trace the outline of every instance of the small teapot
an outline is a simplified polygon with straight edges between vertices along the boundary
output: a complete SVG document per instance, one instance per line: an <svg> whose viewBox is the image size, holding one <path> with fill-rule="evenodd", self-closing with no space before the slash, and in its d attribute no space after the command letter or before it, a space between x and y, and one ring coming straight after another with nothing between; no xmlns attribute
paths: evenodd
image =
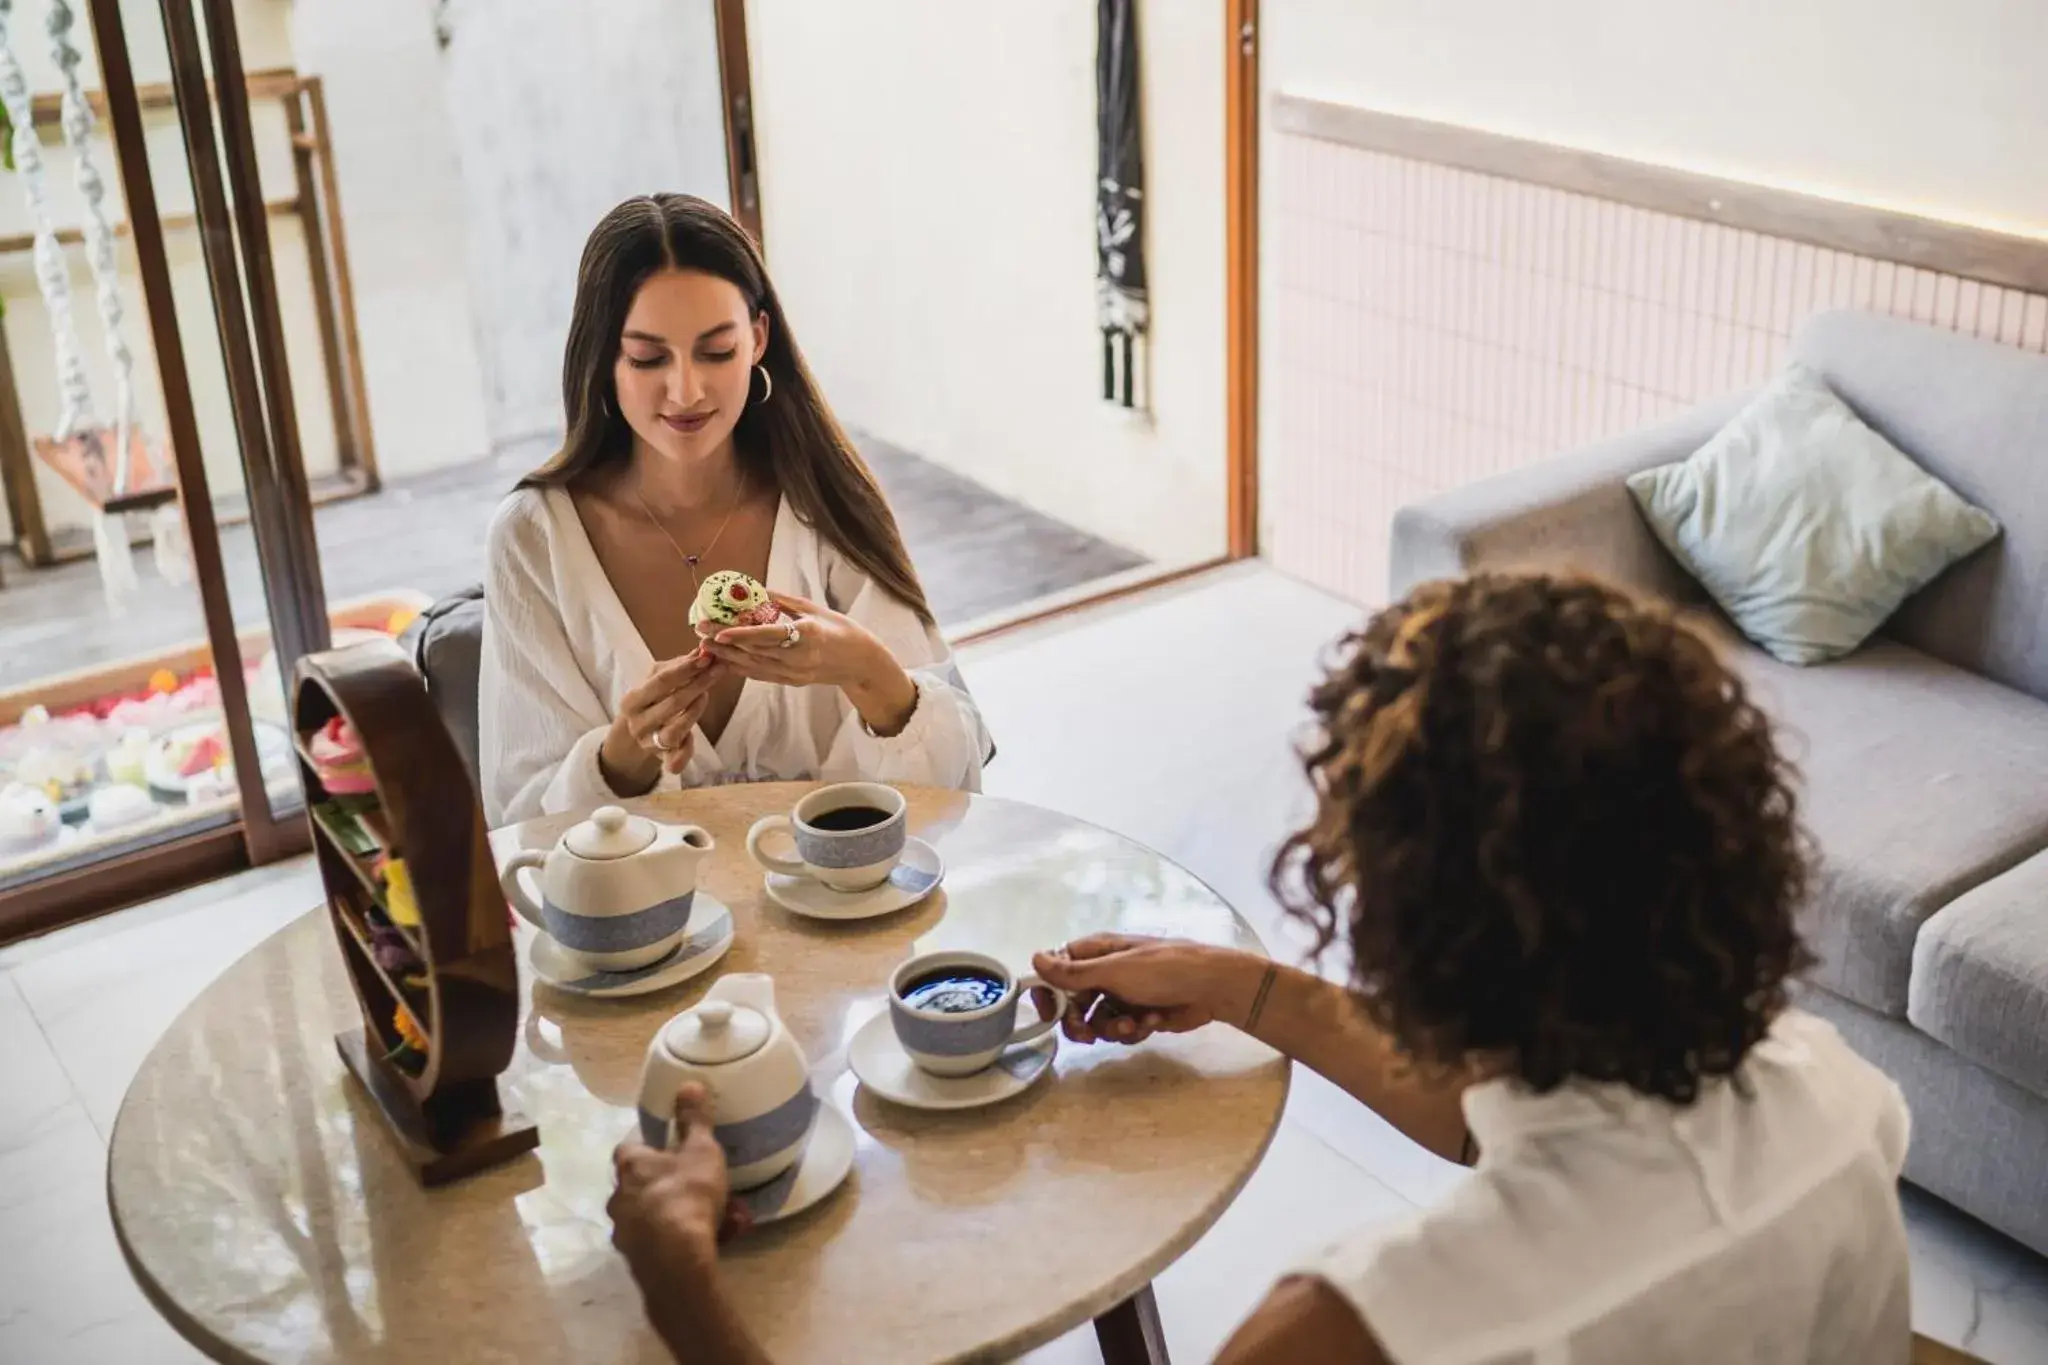
<svg viewBox="0 0 2048 1365"><path fill-rule="evenodd" d="M696 825L667 825L606 805L566 832L551 851L526 850L509 859L501 871L501 886L516 911L554 938L571 962L590 972L628 972L653 964L673 952L687 931L702 859L716 847L711 834ZM542 896L538 904L526 890L520 873L529 868L539 868Z"/></svg>
<svg viewBox="0 0 2048 1365"><path fill-rule="evenodd" d="M650 1146L665 1147L670 1143L675 1094L684 1083L697 1082L707 1087L713 1110L714 1134L725 1154L732 1188L745 1191L767 1183L790 1169L802 1157L820 1106L811 1088L803 1051L776 1012L773 980L763 973L729 974L713 984L702 1003L673 1017L651 1040L646 1055L638 1103L642 1136Z"/></svg>

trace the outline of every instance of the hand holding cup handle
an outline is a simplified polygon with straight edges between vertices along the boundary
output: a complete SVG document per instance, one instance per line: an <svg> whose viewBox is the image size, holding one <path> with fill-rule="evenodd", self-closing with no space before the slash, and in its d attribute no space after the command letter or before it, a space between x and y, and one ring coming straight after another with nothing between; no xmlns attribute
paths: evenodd
<svg viewBox="0 0 2048 1365"><path fill-rule="evenodd" d="M1019 996L1027 997L1040 1008L1042 1017L1018 1026L1012 1034L1008 1046L1037 1040L1058 1026L1069 1009L1069 997L1067 992L1044 981L1042 977L1032 972L1016 978L1016 990Z"/></svg>

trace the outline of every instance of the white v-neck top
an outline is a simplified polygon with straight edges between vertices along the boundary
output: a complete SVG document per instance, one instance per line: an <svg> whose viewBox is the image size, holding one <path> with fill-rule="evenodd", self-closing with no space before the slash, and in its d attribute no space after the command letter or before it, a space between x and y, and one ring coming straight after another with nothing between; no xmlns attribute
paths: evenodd
<svg viewBox="0 0 2048 1365"><path fill-rule="evenodd" d="M1466 1120L1481 1152L1476 1168L1443 1204L1353 1236L1305 1267L1351 1301L1394 1365L1905 1365L1911 1346L1907 1251L1896 1186L1907 1148L1908 1114L1898 1089L1822 1020L1793 1010L1781 1016L1739 1070L1740 1082L1710 1081L1695 1104L1683 1109L1615 1085L1569 1085L1544 1096L1502 1079L1475 1086L1463 1097Z"/></svg>
<svg viewBox="0 0 2048 1365"><path fill-rule="evenodd" d="M503 501L489 529L479 704L480 754L486 813L493 826L617 800L600 771L598 753L623 695L646 678L656 663L604 572L566 490L520 489ZM767 585L845 613L877 636L911 675L919 695L907 728L891 738L870 735L840 688L824 686L797 688L748 680L716 746L697 730L692 758L681 775L663 773L657 791L746 781L867 779L977 791L991 741L943 637L804 524L784 499L772 530ZM691 589L679 567L679 592Z"/></svg>

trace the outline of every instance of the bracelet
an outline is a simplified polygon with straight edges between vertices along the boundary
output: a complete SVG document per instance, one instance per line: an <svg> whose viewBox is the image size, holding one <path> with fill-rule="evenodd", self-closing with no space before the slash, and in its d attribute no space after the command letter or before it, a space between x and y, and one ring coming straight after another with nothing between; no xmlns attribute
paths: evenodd
<svg viewBox="0 0 2048 1365"><path fill-rule="evenodd" d="M1263 1012L1266 1002L1277 977L1278 964L1269 962L1253 1001L1244 1028L1247 1033L1254 1030Z"/></svg>
<svg viewBox="0 0 2048 1365"><path fill-rule="evenodd" d="M865 734L872 738L881 739L895 738L905 732L916 715L922 700L923 690L918 686L913 676L913 697L910 711L894 735L885 736L877 732L856 709L856 718Z"/></svg>

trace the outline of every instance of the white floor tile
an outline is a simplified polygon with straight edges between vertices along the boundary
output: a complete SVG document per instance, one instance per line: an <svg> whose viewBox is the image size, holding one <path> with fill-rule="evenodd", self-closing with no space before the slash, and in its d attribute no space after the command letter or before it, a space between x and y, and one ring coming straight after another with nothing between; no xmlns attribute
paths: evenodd
<svg viewBox="0 0 2048 1365"><path fill-rule="evenodd" d="M1992 1365L2040 1365L2048 1360L2048 1261L1932 1197L1909 1188L1902 1192L1911 1256L1915 1327L1925 1335L1975 1354Z"/></svg>
<svg viewBox="0 0 2048 1365"><path fill-rule="evenodd" d="M319 902L323 893L310 861L300 860L285 872L268 869L178 897L176 913L142 913L121 933L106 932L107 920L70 943L62 932L43 941L38 951L15 962L6 974L33 1013L101 1135L109 1133L129 1081L163 1030L220 972L265 937Z"/></svg>

